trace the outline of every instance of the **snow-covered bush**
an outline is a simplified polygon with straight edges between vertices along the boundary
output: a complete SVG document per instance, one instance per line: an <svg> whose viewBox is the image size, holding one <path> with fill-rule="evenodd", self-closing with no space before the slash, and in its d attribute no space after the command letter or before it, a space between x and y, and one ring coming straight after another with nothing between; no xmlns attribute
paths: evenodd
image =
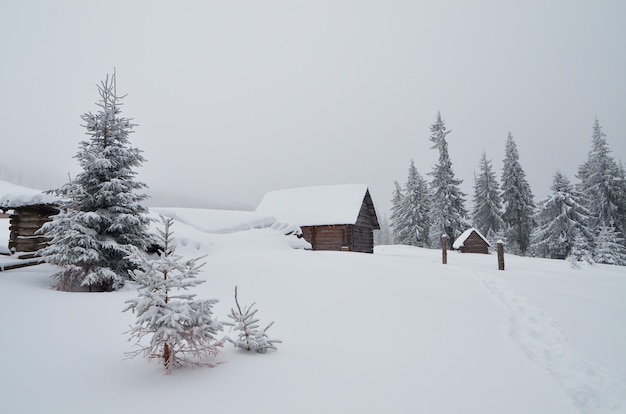
<svg viewBox="0 0 626 414"><path fill-rule="evenodd" d="M137 316L136 325L131 327L129 341L135 340L139 349L127 354L131 357L142 355L148 358L162 359L166 371L186 364L213 366L204 360L208 357L217 355L224 340L217 340L216 335L224 327L213 315L212 307L219 300L196 300L194 294L178 293L205 282L196 278L205 263L197 263L202 257L184 261L181 256L176 255L172 229L173 219L160 216L165 230L159 229L157 239L161 248L158 259L151 260L143 253L136 251L129 258L139 268L131 272L132 278L138 285L138 297L127 301L128 305L123 311L132 310ZM151 336L148 345L140 342L147 336Z"/></svg>
<svg viewBox="0 0 626 414"><path fill-rule="evenodd" d="M238 301L238 296L237 287L235 287L235 300L237 309L231 308L231 312L228 316L234 321L234 328L238 333L238 338L235 340L229 338L228 340L233 343L235 347L248 351L254 351L258 353L264 353L269 349L277 350L275 343L281 343L282 341L274 339L270 339L267 334L267 330L272 326L274 321L261 330L258 324L259 320L255 316L258 310L254 308L255 303L242 309Z"/></svg>

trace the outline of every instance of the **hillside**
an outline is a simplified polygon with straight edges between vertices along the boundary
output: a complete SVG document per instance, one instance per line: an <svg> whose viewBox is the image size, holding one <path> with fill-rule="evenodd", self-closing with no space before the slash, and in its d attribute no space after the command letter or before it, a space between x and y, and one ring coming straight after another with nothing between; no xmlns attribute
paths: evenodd
<svg viewBox="0 0 626 414"><path fill-rule="evenodd" d="M379 246L374 255L293 250L281 232L268 227L223 234L206 233L211 213L193 213L186 222L174 224L180 254L193 257L209 253L203 276L207 281L194 292L204 298L219 298L217 313L223 320L233 303L234 285L239 286L241 303L257 302L261 323L275 322L270 335L283 340L277 351L262 355L245 354L227 346L216 361L225 362L213 368L184 369L165 376L158 364L141 359L124 360L124 353L132 349L123 333L134 320L132 314L122 313L124 301L136 295L132 283L115 293L65 293L50 289L52 268L49 264L0 273L0 312L4 317L0 354L6 357L0 376L0 404L2 413L109 413L164 412L353 413L626 413L626 274L623 267L597 265L574 269L567 262L506 256L506 271L498 272L495 255L449 254L448 265L440 265L440 252L403 246Z"/></svg>

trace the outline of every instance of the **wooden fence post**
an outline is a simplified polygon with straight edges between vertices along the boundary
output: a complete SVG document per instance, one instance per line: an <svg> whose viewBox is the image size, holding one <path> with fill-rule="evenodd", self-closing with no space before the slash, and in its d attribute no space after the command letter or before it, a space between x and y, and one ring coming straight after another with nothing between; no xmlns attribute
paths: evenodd
<svg viewBox="0 0 626 414"><path fill-rule="evenodd" d="M500 270L504 270L505 266L504 259L504 253L503 242L498 240L497 245L498 269Z"/></svg>
<svg viewBox="0 0 626 414"><path fill-rule="evenodd" d="M448 236L445 234L443 234L441 238L442 259L442 264L447 264L447 244Z"/></svg>

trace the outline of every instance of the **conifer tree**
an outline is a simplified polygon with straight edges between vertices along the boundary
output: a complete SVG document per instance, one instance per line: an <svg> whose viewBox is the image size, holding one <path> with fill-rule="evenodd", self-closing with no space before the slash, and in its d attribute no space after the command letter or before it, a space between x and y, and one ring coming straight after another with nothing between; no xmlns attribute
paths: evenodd
<svg viewBox="0 0 626 414"><path fill-rule="evenodd" d="M133 280L138 284L138 297L127 301L128 305L123 311L131 310L137 317L136 323L128 332L131 340L135 340L138 347L136 351L128 353L129 357L143 356L162 360L166 370L188 364L195 365L212 365L203 361L207 357L216 356L224 341L218 341L215 337L224 326L213 316L212 306L219 301L215 299L205 300L195 299L195 295L181 292L206 282L197 278L204 263L198 263L202 257L185 261L177 254L172 231L173 219L161 216L164 230L158 229L159 259L150 260L143 252L136 250L128 257L138 268L131 272ZM141 344L145 336L150 336L149 344Z"/></svg>
<svg viewBox="0 0 626 414"><path fill-rule="evenodd" d="M491 239L504 227L504 223L501 217L502 211L502 204L500 196L500 187L492 168L491 161L487 159L486 152L483 151L482 157L479 166L480 170L478 175L475 180L473 203L474 201L473 218L474 226L483 234L488 238Z"/></svg>
<svg viewBox="0 0 626 414"><path fill-rule="evenodd" d="M506 144L502 178L502 198L504 206L504 210L502 218L507 228L507 238L511 246L512 250L524 255L529 247L531 233L534 226L533 213L534 207L533 196L529 185L526 179L526 175L519 161L519 154L513 136L509 132Z"/></svg>
<svg viewBox="0 0 626 414"><path fill-rule="evenodd" d="M504 226L492 235L492 240L496 243L492 243L490 250L495 251L496 251L498 242L502 242L504 247L507 248L509 245L507 237L506 226Z"/></svg>
<svg viewBox="0 0 626 414"><path fill-rule="evenodd" d="M579 251L590 248L581 245L582 239L576 240L577 235L581 235L589 242L594 238L588 226L589 214L584 206L581 197L567 177L558 171L554 176L552 187L553 193L540 203L536 215L537 226L532 233L532 239L533 247L539 256L557 259L565 259L572 253L572 249L577 241Z"/></svg>
<svg viewBox="0 0 626 414"><path fill-rule="evenodd" d="M430 139L433 143L432 149L437 149L439 153L439 160L430 174L433 178L431 184L432 191L431 212L432 221L430 232L431 243L439 246L441 236L446 233L451 247L454 240L470 226L467 217L467 212L464 206L465 202L465 195L459 187L463 180L455 179L448 151L447 135L452 131L446 129L445 125L440 113L438 112L436 121L430 128L431 134Z"/></svg>
<svg viewBox="0 0 626 414"><path fill-rule="evenodd" d="M390 221L391 219L392 234L393 242L397 244L405 244L404 236L402 232L406 226L404 220L405 214L403 213L404 205L404 195L400 185L396 180L394 183L394 190L391 202L392 204Z"/></svg>
<svg viewBox="0 0 626 414"><path fill-rule="evenodd" d="M624 240L620 233L615 228L613 225L607 225L603 223L598 226L598 233L596 236L593 258L596 263L626 266L626 249L624 246Z"/></svg>
<svg viewBox="0 0 626 414"><path fill-rule="evenodd" d="M236 309L231 307L231 312L228 316L234 321L234 329L239 332L237 340L228 339L236 347L248 351L253 351L259 353L265 353L270 349L277 350L275 343L281 343L282 341L274 339L270 339L267 333L268 329L273 325L273 321L263 329L259 329L259 319L255 317L258 310L254 308L254 302L253 305L241 307L238 300L238 296L237 287L235 287L235 297Z"/></svg>
<svg viewBox="0 0 626 414"><path fill-rule="evenodd" d="M579 168L578 177L581 181L580 186L580 191L585 194L588 203L587 207L594 219L591 225L597 234L600 226L604 226L608 223L613 223L615 230L623 236L626 232L626 179L623 168L618 164L610 154L610 150L605 135L597 118L596 118L593 126L592 141L592 147L588 154L587 160Z"/></svg>
<svg viewBox="0 0 626 414"><path fill-rule="evenodd" d="M100 290L111 290L122 286L133 266L126 258L134 249L144 249L152 242L148 232L149 220L146 209L141 203L148 197L135 191L147 188L145 184L135 180L136 170L144 161L141 151L131 146L128 137L135 125L131 123L131 119L121 116L121 99L116 90L116 73L98 85L100 100L96 105L100 108L97 113L86 113L82 117L89 139L81 142L76 157L83 170L76 178L54 192L67 200L54 220L43 226L42 230L50 239L49 246L41 250L40 254L46 262L61 266L62 270L53 275L59 289L72 290L81 285Z"/></svg>
<svg viewBox="0 0 626 414"><path fill-rule="evenodd" d="M583 235L582 232L575 228L574 233L574 239L572 247L568 259L573 267L579 267L579 263L586 263L591 264L595 263L593 259L593 253L590 247L588 238Z"/></svg>
<svg viewBox="0 0 626 414"><path fill-rule="evenodd" d="M404 196L402 201L404 205L402 209L404 228L399 232L405 244L422 247L428 247L428 243L430 228L430 220L429 216L430 210L430 200L428 187L427 183L417 170L412 159L411 161L408 174L407 182L404 189Z"/></svg>

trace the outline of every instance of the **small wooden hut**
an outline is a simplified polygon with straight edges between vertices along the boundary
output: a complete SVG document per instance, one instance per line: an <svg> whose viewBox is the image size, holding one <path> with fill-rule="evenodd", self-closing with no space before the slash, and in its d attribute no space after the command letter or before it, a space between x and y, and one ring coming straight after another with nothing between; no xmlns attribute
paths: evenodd
<svg viewBox="0 0 626 414"><path fill-rule="evenodd" d="M491 246L487 239L475 228L470 228L463 233L457 238L453 244L453 248L463 253L479 253L488 254Z"/></svg>
<svg viewBox="0 0 626 414"><path fill-rule="evenodd" d="M373 202L368 189L366 185L338 185L334 186L307 187L275 191L267 193L257 208L256 213L274 216L279 220L300 226L304 237L311 245L313 250L352 251L356 252L373 253L373 230L380 228Z"/></svg>
<svg viewBox="0 0 626 414"><path fill-rule="evenodd" d="M19 186L0 180L0 212L12 212L9 216L9 234L8 249L13 252L20 253L32 253L31 255L23 254L19 258L32 257L35 252L46 245L47 237L35 234L45 222L52 220L51 216L58 214L59 210L54 204L60 201L57 197L46 194L41 191Z"/></svg>

